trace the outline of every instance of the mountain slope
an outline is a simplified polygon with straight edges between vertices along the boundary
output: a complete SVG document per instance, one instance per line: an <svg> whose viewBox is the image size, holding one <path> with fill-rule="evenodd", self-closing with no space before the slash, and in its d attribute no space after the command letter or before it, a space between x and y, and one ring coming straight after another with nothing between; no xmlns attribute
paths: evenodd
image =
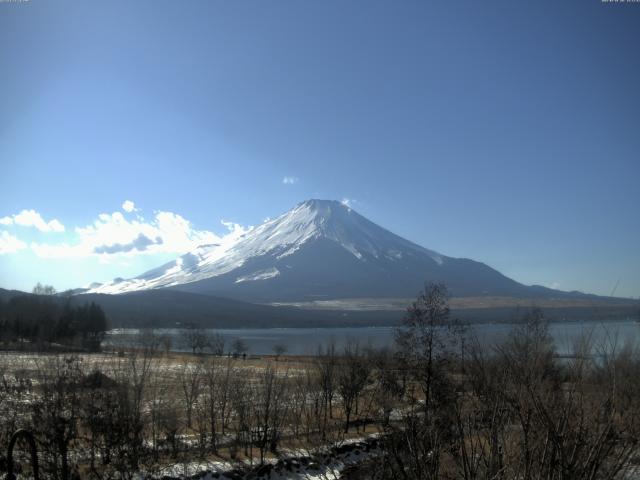
<svg viewBox="0 0 640 480"><path fill-rule="evenodd" d="M485 264L471 260L448 257L410 242L371 222L350 208L336 201L309 200L280 216L253 229L232 243L224 245L206 245L131 280L119 280L91 289L89 293L119 293L162 288L167 288L202 294L219 295L256 302L274 302L357 297L414 297L426 281L443 281L455 296L473 296L482 295L528 297L569 294L539 287L528 287L508 278Z"/></svg>

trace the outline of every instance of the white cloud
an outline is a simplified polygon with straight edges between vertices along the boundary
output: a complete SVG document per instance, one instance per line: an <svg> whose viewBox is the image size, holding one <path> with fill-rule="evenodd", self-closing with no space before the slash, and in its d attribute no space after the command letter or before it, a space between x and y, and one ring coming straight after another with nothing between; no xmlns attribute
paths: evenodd
<svg viewBox="0 0 640 480"><path fill-rule="evenodd" d="M350 198L346 198L346 197L341 200L341 202L342 204L350 208L354 208L355 205L359 203L357 200Z"/></svg>
<svg viewBox="0 0 640 480"><path fill-rule="evenodd" d="M125 200L122 205L122 209L126 212L130 213L136 210L134 202L129 200Z"/></svg>
<svg viewBox="0 0 640 480"><path fill-rule="evenodd" d="M226 221L221 219L221 224L228 229L230 235L236 238L243 235L254 228L252 226L246 227L243 226L234 222Z"/></svg>
<svg viewBox="0 0 640 480"><path fill-rule="evenodd" d="M550 288L555 289L559 289L561 284L560 283L560 282L555 281L557 282L553 282L550 286Z"/></svg>
<svg viewBox="0 0 640 480"><path fill-rule="evenodd" d="M157 211L152 219L147 221L140 216L134 220L128 220L121 212L103 213L92 224L74 229L78 238L75 243L47 244L32 243L31 248L38 256L46 258L80 257L99 256L101 261L108 261L113 257L129 257L141 254L172 253L180 254L185 253L203 244L219 244L231 241L248 230L231 222L222 222L230 230L227 235L220 236L210 231L196 229L187 219L173 212Z"/></svg>
<svg viewBox="0 0 640 480"><path fill-rule="evenodd" d="M282 178L282 183L286 185L290 185L298 183L299 180L300 179L294 176L286 176Z"/></svg>
<svg viewBox="0 0 640 480"><path fill-rule="evenodd" d="M17 225L30 227L34 227L42 232L64 232L65 228L63 224L56 219L46 222L39 213L34 210L24 210L11 216L7 216L0 218L0 224L7 225Z"/></svg>
<svg viewBox="0 0 640 480"><path fill-rule="evenodd" d="M6 231L2 231L0 234L0 255L2 254L13 253L19 250L26 248L26 244L20 240L16 237L10 234Z"/></svg>

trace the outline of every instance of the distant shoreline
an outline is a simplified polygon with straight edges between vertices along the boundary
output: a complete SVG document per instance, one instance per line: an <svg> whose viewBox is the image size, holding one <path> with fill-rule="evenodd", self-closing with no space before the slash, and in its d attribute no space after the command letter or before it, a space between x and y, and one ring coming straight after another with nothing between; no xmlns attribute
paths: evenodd
<svg viewBox="0 0 640 480"><path fill-rule="evenodd" d="M284 345L287 349L286 355L304 356L313 355L319 347L334 344L336 348L340 349L350 342L356 342L363 346L382 348L393 346L395 326L358 326L342 327L257 328L226 328L212 329L206 333L220 335L224 340L225 354L234 340L240 338L248 347L248 353L252 355L273 355L275 345ZM576 340L588 333L592 340L599 343L614 338L619 334L622 340L640 339L640 327L633 319L591 319L579 321L558 321L550 323L549 330L556 343L559 355L570 355ZM469 334L483 344L489 345L507 337L516 323L502 323L471 324ZM103 343L103 350L133 348L145 341L146 335L138 336L145 329L124 329L109 332ZM154 329L154 334L161 338L170 339L166 344L172 352L188 352L192 349L185 343L184 334L180 329L160 329Z"/></svg>

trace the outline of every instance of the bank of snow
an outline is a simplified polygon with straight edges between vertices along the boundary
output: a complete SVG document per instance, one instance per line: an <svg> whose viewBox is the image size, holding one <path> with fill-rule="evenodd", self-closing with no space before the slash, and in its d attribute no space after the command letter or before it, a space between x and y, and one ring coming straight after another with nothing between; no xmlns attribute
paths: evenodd
<svg viewBox="0 0 640 480"><path fill-rule="evenodd" d="M262 480L322 480L339 479L344 469L355 465L377 454L378 450L378 438L376 434L365 438L351 439L312 454L304 451L288 452L279 459L272 459L263 465L252 467L248 464L224 462L206 462L198 461L169 465L162 469L157 475L151 476L141 474L140 478L150 479L179 480L193 479L212 480L239 480L243 479Z"/></svg>

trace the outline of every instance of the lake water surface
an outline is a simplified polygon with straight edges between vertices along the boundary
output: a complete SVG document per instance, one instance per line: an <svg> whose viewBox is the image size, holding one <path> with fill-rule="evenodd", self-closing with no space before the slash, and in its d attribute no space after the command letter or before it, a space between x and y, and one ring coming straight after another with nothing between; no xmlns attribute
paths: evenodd
<svg viewBox="0 0 640 480"><path fill-rule="evenodd" d="M258 355L272 354L274 345L286 345L288 354L299 355L310 355L316 353L319 345L326 345L333 341L339 349L350 341L356 340L360 345L369 345L375 347L392 346L393 342L395 327L347 327L345 328L284 328L262 329L216 329L208 332L221 334L225 339L227 348L236 337L242 339L249 347L249 354ZM559 322L550 324L550 332L554 339L558 353L562 355L571 354L577 341L585 335L590 335L595 345L604 345L610 348L614 343L620 346L626 343L640 341L640 325L633 320L610 321ZM505 339L513 327L513 324L478 324L470 327L469 335L475 336L482 345L491 346ZM105 346L121 346L137 345L140 333L134 329L118 329L110 331L104 342ZM181 329L157 329L154 333L170 335L172 339L171 348L175 351L185 351L189 350L183 340Z"/></svg>

